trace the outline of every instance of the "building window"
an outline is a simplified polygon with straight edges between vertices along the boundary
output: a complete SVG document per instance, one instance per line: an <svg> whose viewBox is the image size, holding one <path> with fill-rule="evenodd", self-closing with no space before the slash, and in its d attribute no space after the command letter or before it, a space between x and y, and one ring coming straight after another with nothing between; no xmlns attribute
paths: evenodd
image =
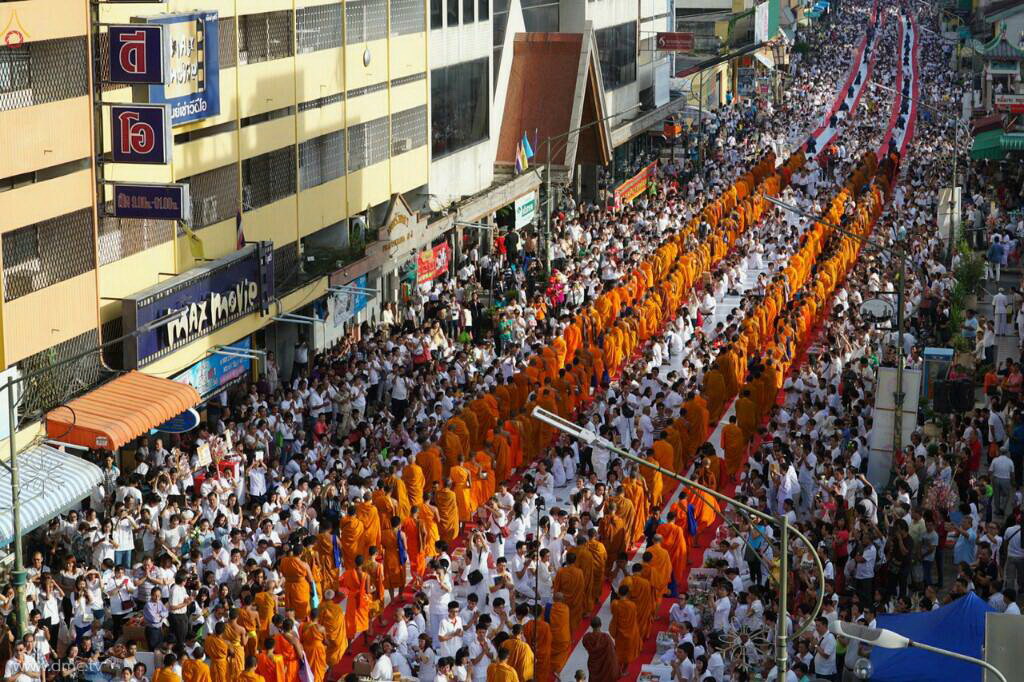
<svg viewBox="0 0 1024 682"><path fill-rule="evenodd" d="M221 167L179 180L189 184L192 205L191 228L197 229L218 223L237 215L239 204L238 167L232 163Z"/></svg>
<svg viewBox="0 0 1024 682"><path fill-rule="evenodd" d="M479 21L486 21L489 17L489 0L478 0L478 6L477 17Z"/></svg>
<svg viewBox="0 0 1024 682"><path fill-rule="evenodd" d="M283 148L265 153L242 161L242 175L243 209L249 211L268 205L295 193L295 147L290 145Z"/></svg>
<svg viewBox="0 0 1024 682"><path fill-rule="evenodd" d="M29 89L31 83L30 54L30 45L24 45L20 47L0 50L0 95Z"/></svg>
<svg viewBox="0 0 1024 682"><path fill-rule="evenodd" d="M459 22L459 0L447 0L447 26L458 26Z"/></svg>
<svg viewBox="0 0 1024 682"><path fill-rule="evenodd" d="M299 175L300 189L304 190L321 185L343 176L345 172L345 134L344 129L322 135L300 143L299 148Z"/></svg>
<svg viewBox="0 0 1024 682"><path fill-rule="evenodd" d="M88 93L88 83L86 39L81 37L40 41L16 48L0 47L0 111L11 110L79 97Z"/></svg>
<svg viewBox="0 0 1024 682"><path fill-rule="evenodd" d="M100 220L97 247L100 265L106 265L167 242L173 238L175 226L174 221L138 219L121 219L113 216L113 204L108 202L106 208L107 215L103 215Z"/></svg>
<svg viewBox="0 0 1024 682"><path fill-rule="evenodd" d="M393 114L391 118L391 155L396 156L426 145L427 139L427 107L423 105L418 107Z"/></svg>
<svg viewBox="0 0 1024 682"><path fill-rule="evenodd" d="M425 6L423 0L390 0L390 35L395 36L420 33L425 31Z"/></svg>
<svg viewBox="0 0 1024 682"><path fill-rule="evenodd" d="M430 0L430 18L431 20L430 29L438 29L443 28L444 24L443 21L444 17L443 6L445 0Z"/></svg>
<svg viewBox="0 0 1024 682"><path fill-rule="evenodd" d="M275 290L278 295L292 291L303 283L304 276L300 259L299 242L295 241L274 249L274 260Z"/></svg>
<svg viewBox="0 0 1024 682"><path fill-rule="evenodd" d="M522 8L525 27L527 32L559 32L559 2L550 0L522 0Z"/></svg>
<svg viewBox="0 0 1024 682"><path fill-rule="evenodd" d="M296 11L297 52L300 54L340 47L342 43L342 13L340 4L319 5L302 8Z"/></svg>
<svg viewBox="0 0 1024 682"><path fill-rule="evenodd" d="M345 44L349 45L382 39L387 36L387 7L386 0L348 0L345 5Z"/></svg>
<svg viewBox="0 0 1024 682"><path fill-rule="evenodd" d="M223 17L218 20L218 41L219 65L221 69L235 67L237 63L237 35L236 31L235 16ZM105 55L108 60L110 55Z"/></svg>
<svg viewBox="0 0 1024 682"><path fill-rule="evenodd" d="M45 380L33 382L31 390L25 391L19 409L19 414L23 424L28 420L41 418L48 411L95 387L105 375L109 376L99 361L100 353L89 353L97 348L99 341L99 332L95 327L79 335L40 351L17 362L23 376L46 369ZM87 353L77 361L56 364Z"/></svg>
<svg viewBox="0 0 1024 682"><path fill-rule="evenodd" d="M605 91L611 91L635 81L637 73L636 52L637 45L636 22L630 22L599 30L596 34Z"/></svg>
<svg viewBox="0 0 1024 682"><path fill-rule="evenodd" d="M463 24L475 23L475 4L476 0L463 0Z"/></svg>
<svg viewBox="0 0 1024 682"><path fill-rule="evenodd" d="M432 157L438 158L485 140L489 135L489 75L487 57L433 70L431 74Z"/></svg>
<svg viewBox="0 0 1024 682"><path fill-rule="evenodd" d="M348 128L347 168L350 173L366 168L389 158L390 149L389 130L389 122L387 117L381 117L370 121L352 126Z"/></svg>
<svg viewBox="0 0 1024 682"><path fill-rule="evenodd" d="M293 36L292 11L279 11L240 16L238 34L239 51L238 62L242 64L254 64L293 56Z"/></svg>
<svg viewBox="0 0 1024 682"><path fill-rule="evenodd" d="M95 268L95 248L93 236L93 214L91 208L86 208L5 233L2 237L4 300L9 301L83 274Z"/></svg>

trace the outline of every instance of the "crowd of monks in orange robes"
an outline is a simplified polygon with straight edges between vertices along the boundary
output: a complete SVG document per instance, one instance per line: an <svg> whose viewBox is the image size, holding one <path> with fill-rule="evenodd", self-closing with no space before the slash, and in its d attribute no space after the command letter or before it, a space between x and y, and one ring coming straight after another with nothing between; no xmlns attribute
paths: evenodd
<svg viewBox="0 0 1024 682"><path fill-rule="evenodd" d="M804 160L799 152L777 169L770 153L647 260L570 322L560 337L539 348L526 368L489 393L481 392L447 423L443 437L401 468L395 465L379 489L349 507L339 522L280 560L286 605L300 622L299 635L267 635L278 604L269 590L258 594L203 640L208 663L190 659L182 666L185 682L259 682L295 682L303 654L316 682L341 660L351 638L366 631L389 591L392 597L406 585L406 567L398 559L401 542L413 577L421 576L439 538L451 541L512 471L532 463L552 441L553 430L528 416L536 404L569 419L589 400L593 385L603 385L681 304L702 275L722 258L741 232L758 221L766 206L762 194L776 194ZM648 454L649 461L671 471L685 471L705 444L708 427L720 419L729 400L738 394L736 415L723 431L725 469L709 455L701 473L707 483L718 486L727 475L735 475L744 448L776 397L799 340L805 339L831 293L855 262L861 242L846 237L817 263L834 228L820 221L805 234L802 245L731 343L722 348L699 394L691 394ZM547 621L528 621L528 637L512 637L495 667L496 676L513 669L521 682L527 661L543 680L558 674L571 652L573 631L596 607L605 580L620 553L637 544L650 509L662 504L663 481L658 471L645 467L619 484L598 527L578 538L553 580L554 601ZM693 504L700 524L711 523L718 509L712 497L693 491L669 510L633 574L624 579L613 601L611 629L620 666L633 659L650 630L659 599L673 582L681 583L687 572L686 505ZM880 212L892 178L867 157L829 207L829 223L843 222L846 230L866 236ZM747 357L756 351L766 358L754 376L746 377ZM693 239L701 219L716 229L698 246ZM246 670L246 658L256 655L256 669ZM318 609L311 608L314 588L320 601ZM526 642L538 641L536 653ZM862 198L849 210L853 196Z"/></svg>

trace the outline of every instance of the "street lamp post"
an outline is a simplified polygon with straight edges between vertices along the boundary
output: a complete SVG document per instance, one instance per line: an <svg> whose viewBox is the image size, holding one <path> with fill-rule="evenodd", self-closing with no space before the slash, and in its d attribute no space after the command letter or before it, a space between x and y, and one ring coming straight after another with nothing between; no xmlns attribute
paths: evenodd
<svg viewBox="0 0 1024 682"><path fill-rule="evenodd" d="M818 573L819 585L817 603L812 613L794 630L793 637L797 637L811 625L820 612L823 600L824 570L821 560L814 546L804 534L790 524L786 515L775 516L755 508L679 474L647 461L629 452L617 447L611 442L595 433L542 408L536 406L531 414L535 418L563 432L588 444L603 448L625 459L654 470L689 487L695 488L749 515L780 527L779 578L779 611L776 624L775 657L779 679L785 679L785 673L788 669L788 625L785 612L788 595L788 545L790 532L795 535L812 551Z"/></svg>
<svg viewBox="0 0 1024 682"><path fill-rule="evenodd" d="M917 648L980 666L989 671L1003 682L1008 681L1001 671L984 660L915 641L905 636L890 630L881 628L874 628L858 624L836 620L831 622L829 629L833 634L862 642L882 648L891 649Z"/></svg>
<svg viewBox="0 0 1024 682"><path fill-rule="evenodd" d="M546 148L545 171L545 191L546 195L545 206L545 224L543 250L545 269L549 274L551 269L550 246L552 207L552 142L563 139L603 122L623 115L640 107L640 102L630 107L621 111L596 120L584 125L559 134L547 137L544 141Z"/></svg>
<svg viewBox="0 0 1024 682"><path fill-rule="evenodd" d="M766 200L780 208L829 226L845 236L856 239L880 252L897 257L900 263L897 287L897 332L896 385L894 400L893 456L902 448L902 428L904 393L903 388L905 314L905 291L908 254L904 247L898 250L890 248L869 237L855 234L838 225L771 196L765 195Z"/></svg>

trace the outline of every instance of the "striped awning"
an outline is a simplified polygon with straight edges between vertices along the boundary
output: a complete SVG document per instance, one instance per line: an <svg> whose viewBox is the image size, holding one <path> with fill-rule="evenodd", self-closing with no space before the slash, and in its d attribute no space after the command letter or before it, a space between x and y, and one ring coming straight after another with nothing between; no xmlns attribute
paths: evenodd
<svg viewBox="0 0 1024 682"><path fill-rule="evenodd" d="M1001 136L1000 140L1001 146L1004 151L1024 151L1024 133L1006 133Z"/></svg>
<svg viewBox="0 0 1024 682"><path fill-rule="evenodd" d="M23 535L76 505L91 494L102 482L103 474L98 466L79 457L40 443L18 454L17 459L19 467L21 524ZM4 466L0 466L0 546L5 546L14 541L13 514L10 471Z"/></svg>
<svg viewBox="0 0 1024 682"><path fill-rule="evenodd" d="M970 154L972 160L1002 160L1005 155L1002 144L1003 129L996 129L979 133L974 138Z"/></svg>

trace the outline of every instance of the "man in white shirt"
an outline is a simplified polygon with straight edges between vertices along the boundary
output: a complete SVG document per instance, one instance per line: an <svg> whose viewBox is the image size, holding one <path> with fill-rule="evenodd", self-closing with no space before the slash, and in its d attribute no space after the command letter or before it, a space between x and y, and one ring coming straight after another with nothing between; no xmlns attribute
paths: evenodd
<svg viewBox="0 0 1024 682"><path fill-rule="evenodd" d="M1004 451L989 462L989 471L992 477L994 490L993 503L993 511L998 514L1009 513L1013 499L1013 486L1012 481L1015 470L1014 462Z"/></svg>
<svg viewBox="0 0 1024 682"><path fill-rule="evenodd" d="M187 613L187 609L192 599L184 585L188 573L179 570L174 577L174 584L170 587L167 605L169 613L168 620L171 633L179 644L184 645L189 633L189 619Z"/></svg>
<svg viewBox="0 0 1024 682"><path fill-rule="evenodd" d="M818 642L815 648L814 665L815 676L822 679L835 680L837 671L836 664L836 638L828 629L828 620L824 617L817 617L815 621L815 629L819 636Z"/></svg>
<svg viewBox="0 0 1024 682"><path fill-rule="evenodd" d="M462 646L463 622L459 612L460 608L458 601L450 601L448 605L448 615L440 623L438 631L438 639L440 644L439 655L453 657Z"/></svg>
<svg viewBox="0 0 1024 682"><path fill-rule="evenodd" d="M42 673L37 661L28 654L26 646L21 640L15 643L15 655L5 664L4 682L34 682L42 679Z"/></svg>

